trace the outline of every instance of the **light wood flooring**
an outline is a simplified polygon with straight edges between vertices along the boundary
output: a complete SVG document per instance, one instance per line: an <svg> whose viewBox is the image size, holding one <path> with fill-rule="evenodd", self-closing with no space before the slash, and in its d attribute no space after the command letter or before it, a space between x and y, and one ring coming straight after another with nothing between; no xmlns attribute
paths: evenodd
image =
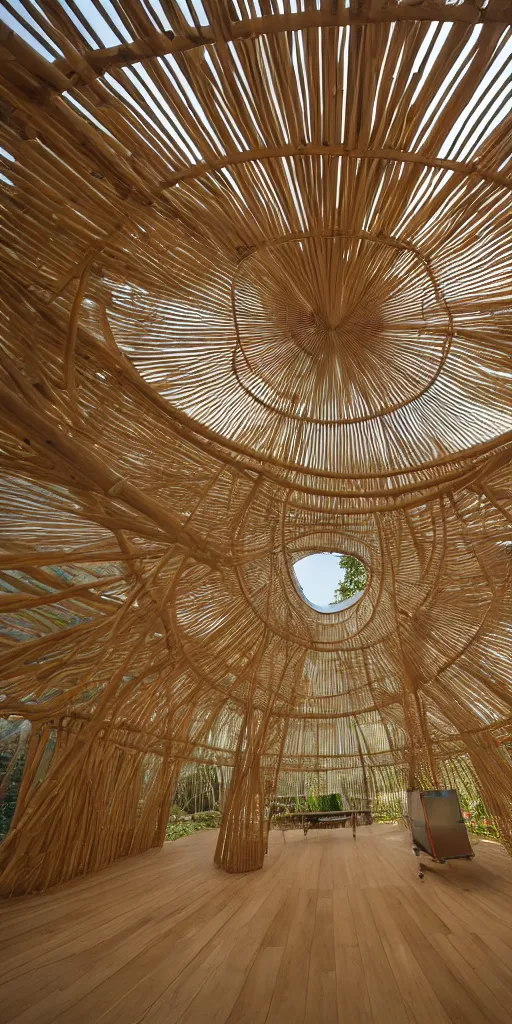
<svg viewBox="0 0 512 1024"><path fill-rule="evenodd" d="M397 826L376 825L359 829L355 842L348 830L309 833L271 833L270 851L263 870L249 875L227 876L211 864L217 831L199 833L43 894L0 904L0 1021L19 1024L179 1024L450 1024L512 1024L512 861L496 843L475 843L476 860L434 867L420 883L408 835Z"/></svg>

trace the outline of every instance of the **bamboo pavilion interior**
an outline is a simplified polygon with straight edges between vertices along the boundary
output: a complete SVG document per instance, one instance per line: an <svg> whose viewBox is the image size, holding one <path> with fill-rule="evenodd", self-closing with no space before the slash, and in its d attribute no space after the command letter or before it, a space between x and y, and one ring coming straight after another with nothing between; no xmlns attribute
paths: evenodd
<svg viewBox="0 0 512 1024"><path fill-rule="evenodd" d="M218 835L188 838L175 860L178 879L197 849L230 875L265 867L250 883L254 894L278 855L298 855L300 837L269 836L270 815L278 797L308 790L349 794L353 806L378 807L391 819L406 814L406 791L453 789L480 802L501 846L485 856L512 881L512 752L511 616L512 594L512 2L502 0L14 0L5 4L0 39L0 467L0 716L17 738L6 761L6 786L23 748L24 765L10 828L0 846L0 894L9 897L44 891L101 870L129 872L129 858L163 846L171 803L183 766L215 766L229 781ZM366 582L356 597L321 609L303 595L293 566L318 552L343 552L363 563ZM359 871L347 832L308 837L309 851L343 849ZM454 1016L443 1002L443 1021L480 1021L479 1013ZM389 850L406 833L382 824ZM172 878L174 845L158 855Z"/></svg>

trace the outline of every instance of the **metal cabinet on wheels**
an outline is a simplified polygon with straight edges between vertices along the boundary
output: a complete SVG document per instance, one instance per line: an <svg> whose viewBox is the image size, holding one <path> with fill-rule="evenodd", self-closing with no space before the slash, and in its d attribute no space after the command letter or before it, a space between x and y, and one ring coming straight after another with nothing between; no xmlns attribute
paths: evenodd
<svg viewBox="0 0 512 1024"><path fill-rule="evenodd" d="M418 857L423 852L435 861L442 864L451 859L472 859L474 854L470 844L460 806L457 792L451 789L425 791L419 790L408 790L408 811L413 843L413 851ZM419 864L418 878L424 878L424 865Z"/></svg>

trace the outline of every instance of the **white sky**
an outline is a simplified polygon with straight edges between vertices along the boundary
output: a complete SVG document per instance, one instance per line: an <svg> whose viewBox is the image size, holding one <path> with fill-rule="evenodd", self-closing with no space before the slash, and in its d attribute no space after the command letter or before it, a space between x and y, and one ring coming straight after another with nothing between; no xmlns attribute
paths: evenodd
<svg viewBox="0 0 512 1024"><path fill-rule="evenodd" d="M335 589L344 576L344 570L339 567L339 560L341 556L339 553L319 553L307 556L294 564L294 569L305 596L311 603L321 606L327 606L333 601Z"/></svg>

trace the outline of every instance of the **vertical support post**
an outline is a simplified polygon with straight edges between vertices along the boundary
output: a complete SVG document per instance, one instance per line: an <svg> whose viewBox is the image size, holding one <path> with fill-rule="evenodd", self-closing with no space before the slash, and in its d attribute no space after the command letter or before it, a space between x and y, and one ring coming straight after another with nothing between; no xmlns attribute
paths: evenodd
<svg viewBox="0 0 512 1024"><path fill-rule="evenodd" d="M247 751L240 754L234 769L232 782L223 815L214 860L217 866L230 873L256 870L262 867L266 850L266 834L264 817L265 811L260 759L258 755Z"/></svg>
<svg viewBox="0 0 512 1024"><path fill-rule="evenodd" d="M265 818L266 802L271 803L272 792L276 785L284 746L284 738L282 737L273 780L269 788L265 788L262 766L262 756L272 730L272 713L277 691L286 670L286 658L280 678L275 680L265 711L255 708L254 703L257 675L265 649L265 636L254 659L252 680L247 701L247 709L240 731L232 779L223 814L214 860L217 866L229 872L245 872L262 868L268 842L268 822Z"/></svg>

